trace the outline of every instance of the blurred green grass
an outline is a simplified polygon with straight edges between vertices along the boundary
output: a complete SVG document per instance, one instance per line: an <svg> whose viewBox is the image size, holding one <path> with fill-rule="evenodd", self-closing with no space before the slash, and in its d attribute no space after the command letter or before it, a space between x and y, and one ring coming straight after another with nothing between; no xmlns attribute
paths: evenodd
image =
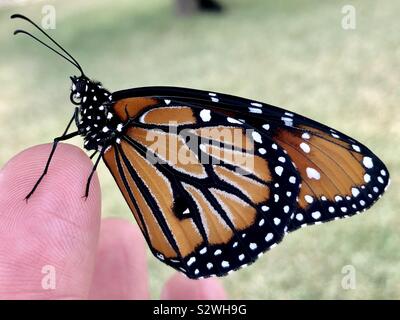
<svg viewBox="0 0 400 320"><path fill-rule="evenodd" d="M327 124L356 138L368 146L385 161L391 173L392 185L385 196L365 215L301 230L289 235L283 243L251 266L222 279L231 298L258 299L312 298L333 299L373 298L380 299L400 298L400 269L399 164L400 114L397 110L400 99L399 1L391 0L380 2L370 0L321 2L316 0L275 2L262 0L242 1L238 0L226 1L228 11L222 16L203 15L181 18L175 17L171 1L73 1L52 1L57 11L57 29L51 32L79 61L88 75L101 81L110 90L149 85L176 85L230 93L279 105ZM9 20L10 13L21 12L40 22L43 2L24 6L5 6L0 8L0 165L16 153L32 145L47 142L61 133L73 109L69 102L69 75L75 72L67 63L27 39L13 39L12 30L26 24ZM133 220L130 212L107 170L103 165L99 170L102 187L104 216L116 215ZM151 296L158 298L162 282L173 272L149 255ZM346 31L341 28L341 7L347 4L354 5L357 11L357 29ZM342 267L350 264L356 268L357 284L355 291L341 288ZM74 143L81 146L82 142L77 138Z"/></svg>

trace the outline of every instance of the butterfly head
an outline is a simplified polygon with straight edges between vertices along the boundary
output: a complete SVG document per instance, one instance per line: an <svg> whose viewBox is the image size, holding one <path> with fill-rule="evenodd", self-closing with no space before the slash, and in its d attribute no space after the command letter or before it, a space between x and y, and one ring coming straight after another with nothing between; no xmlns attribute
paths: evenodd
<svg viewBox="0 0 400 320"><path fill-rule="evenodd" d="M86 102L94 104L98 104L98 101L102 102L108 98L109 92L103 88L100 82L95 81L91 80L84 75L78 76L71 76L70 78L72 83L71 86L71 91L70 98L72 103L76 105L81 105Z"/></svg>
<svg viewBox="0 0 400 320"><path fill-rule="evenodd" d="M72 83L71 88L71 102L75 104L80 104L85 91L86 86L88 86L88 79L84 76L76 77L78 76L71 76L70 78Z"/></svg>

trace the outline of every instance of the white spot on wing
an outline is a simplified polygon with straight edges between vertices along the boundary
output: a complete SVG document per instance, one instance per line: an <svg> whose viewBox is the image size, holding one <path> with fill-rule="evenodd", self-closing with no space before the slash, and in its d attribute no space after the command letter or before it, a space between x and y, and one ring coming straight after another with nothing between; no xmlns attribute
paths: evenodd
<svg viewBox="0 0 400 320"><path fill-rule="evenodd" d="M230 117L227 117L227 121L230 123L236 124L240 124L243 123L238 120Z"/></svg>
<svg viewBox="0 0 400 320"><path fill-rule="evenodd" d="M260 133L259 133L255 131L253 131L252 134L252 136L254 140L255 141L259 143L262 143L262 139Z"/></svg>
<svg viewBox="0 0 400 320"><path fill-rule="evenodd" d="M310 146L306 143L302 142L300 145L300 147L305 153L309 153L310 151Z"/></svg>
<svg viewBox="0 0 400 320"><path fill-rule="evenodd" d="M283 167L281 166L276 166L275 169L276 174L279 176L281 176L283 171Z"/></svg>
<svg viewBox="0 0 400 320"><path fill-rule="evenodd" d="M366 157L363 158L363 163L366 168L371 169L373 167L373 163L372 158L366 156Z"/></svg>
<svg viewBox="0 0 400 320"><path fill-rule="evenodd" d="M319 180L320 178L320 174L316 169L308 167L306 170L307 175L309 179L314 179Z"/></svg>
<svg viewBox="0 0 400 320"><path fill-rule="evenodd" d="M249 107L249 112L254 113L260 114L262 113L262 109L260 108Z"/></svg>
<svg viewBox="0 0 400 320"><path fill-rule="evenodd" d="M206 109L203 109L200 113L200 115L201 119L205 122L207 122L211 120L211 114L210 110Z"/></svg>
<svg viewBox="0 0 400 320"><path fill-rule="evenodd" d="M272 233L268 233L265 238L265 241L268 242L273 239L273 234Z"/></svg>

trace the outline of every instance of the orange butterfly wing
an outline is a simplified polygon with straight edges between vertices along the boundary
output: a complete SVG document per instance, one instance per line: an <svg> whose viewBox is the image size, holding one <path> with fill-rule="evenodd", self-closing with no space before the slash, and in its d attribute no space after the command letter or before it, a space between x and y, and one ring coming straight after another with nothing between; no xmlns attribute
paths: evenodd
<svg viewBox="0 0 400 320"><path fill-rule="evenodd" d="M108 149L104 156L104 160L120 188L155 256L160 260L194 278L216 275L220 276L256 260L258 256L281 240L295 205L296 193L298 189L298 177L294 168L289 165L283 171L283 163L290 163L290 159L279 146L267 139L261 141L259 135L240 123L228 123L225 116L206 109L195 108L153 98L121 99L114 107L115 113L124 121L135 119L119 143ZM264 152L259 149L264 149L268 154L268 159ZM279 196L283 190L285 195Z"/></svg>

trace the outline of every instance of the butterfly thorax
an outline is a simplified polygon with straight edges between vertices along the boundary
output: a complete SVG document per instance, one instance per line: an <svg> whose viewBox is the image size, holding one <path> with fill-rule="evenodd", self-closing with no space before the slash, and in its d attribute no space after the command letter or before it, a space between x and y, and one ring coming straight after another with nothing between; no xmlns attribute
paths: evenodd
<svg viewBox="0 0 400 320"><path fill-rule="evenodd" d="M84 77L78 78L71 78L73 82L71 93L71 101L78 106L78 114L76 120L79 133L84 137L84 147L88 150L101 150L106 147L117 141L119 136L122 131L123 125L116 116L112 109L111 93L100 85L102 84L90 80Z"/></svg>

